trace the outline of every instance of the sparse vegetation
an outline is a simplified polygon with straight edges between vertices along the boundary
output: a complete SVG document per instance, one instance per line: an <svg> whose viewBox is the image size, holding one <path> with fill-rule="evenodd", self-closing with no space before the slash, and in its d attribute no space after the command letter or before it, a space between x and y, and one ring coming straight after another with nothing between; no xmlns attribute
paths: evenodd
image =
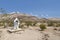
<svg viewBox="0 0 60 40"><path fill-rule="evenodd" d="M18 27L23 28L24 28L24 25L21 25Z"/></svg>
<svg viewBox="0 0 60 40"><path fill-rule="evenodd" d="M13 26L13 22L10 21L8 24L8 26Z"/></svg>
<svg viewBox="0 0 60 40"><path fill-rule="evenodd" d="M58 23L57 22L56 27L60 27L60 23Z"/></svg>
<svg viewBox="0 0 60 40"><path fill-rule="evenodd" d="M13 21L9 20L11 21L7 20L4 20L0 21L0 26L2 26L6 27L8 25L9 26L13 26Z"/></svg>
<svg viewBox="0 0 60 40"><path fill-rule="evenodd" d="M32 22L31 21L27 21L26 23L25 21L25 24L27 27L32 26Z"/></svg>
<svg viewBox="0 0 60 40"><path fill-rule="evenodd" d="M46 23L49 25L47 26L54 26L54 24L55 23L51 22Z"/></svg>
<svg viewBox="0 0 60 40"><path fill-rule="evenodd" d="M46 29L46 25L44 24L40 24L40 26L39 26L42 31L45 29Z"/></svg>
<svg viewBox="0 0 60 40"><path fill-rule="evenodd" d="M0 21L0 26L4 26L5 22L6 21Z"/></svg>
<svg viewBox="0 0 60 40"><path fill-rule="evenodd" d="M34 22L33 25L34 26L38 23L36 22Z"/></svg>

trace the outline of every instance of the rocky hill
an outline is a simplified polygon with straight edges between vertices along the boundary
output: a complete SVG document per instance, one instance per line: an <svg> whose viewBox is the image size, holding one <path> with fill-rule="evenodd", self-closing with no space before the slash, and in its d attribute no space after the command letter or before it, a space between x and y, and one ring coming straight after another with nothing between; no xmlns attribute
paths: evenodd
<svg viewBox="0 0 60 40"><path fill-rule="evenodd" d="M20 19L20 20L27 21L37 21L37 22L41 20L38 18L39 17L28 15L29 14L18 13L14 13L12 14L0 14L0 21L3 20L14 20L16 17Z"/></svg>
<svg viewBox="0 0 60 40"><path fill-rule="evenodd" d="M18 20L26 21L39 22L45 21L43 22L52 21L59 21L60 23L60 18L47 18L49 19L43 18L38 18L38 17L27 14L23 13L13 13L15 12L8 14L0 14L0 21L3 20L14 20L16 17L20 19Z"/></svg>

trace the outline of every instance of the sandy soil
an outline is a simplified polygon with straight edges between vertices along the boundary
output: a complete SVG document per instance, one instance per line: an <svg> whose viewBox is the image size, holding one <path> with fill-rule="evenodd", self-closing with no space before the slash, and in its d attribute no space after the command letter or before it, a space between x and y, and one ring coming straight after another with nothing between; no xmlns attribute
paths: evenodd
<svg viewBox="0 0 60 40"><path fill-rule="evenodd" d="M42 32L34 29L29 28L31 29L25 29L25 31L20 31L15 33L11 33L7 32L7 29L0 29L0 37L1 35L0 40L60 40L60 36L55 34L58 34L56 33L50 29L51 30L48 29Z"/></svg>

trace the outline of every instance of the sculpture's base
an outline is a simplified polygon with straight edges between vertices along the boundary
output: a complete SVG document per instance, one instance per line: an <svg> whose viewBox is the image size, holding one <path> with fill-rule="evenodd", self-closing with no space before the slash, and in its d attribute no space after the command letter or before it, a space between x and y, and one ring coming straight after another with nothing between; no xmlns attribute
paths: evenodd
<svg viewBox="0 0 60 40"><path fill-rule="evenodd" d="M13 33L13 32L24 31L20 28L18 29L9 29L8 32Z"/></svg>

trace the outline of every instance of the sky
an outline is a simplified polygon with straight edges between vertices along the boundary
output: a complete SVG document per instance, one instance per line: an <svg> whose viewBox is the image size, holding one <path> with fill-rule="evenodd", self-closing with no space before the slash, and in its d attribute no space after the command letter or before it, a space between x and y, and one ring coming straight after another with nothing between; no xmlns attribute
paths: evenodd
<svg viewBox="0 0 60 40"><path fill-rule="evenodd" d="M39 17L59 17L60 19L60 0L0 0L0 8L2 8L6 10L8 12L18 12L16 11L28 14Z"/></svg>

